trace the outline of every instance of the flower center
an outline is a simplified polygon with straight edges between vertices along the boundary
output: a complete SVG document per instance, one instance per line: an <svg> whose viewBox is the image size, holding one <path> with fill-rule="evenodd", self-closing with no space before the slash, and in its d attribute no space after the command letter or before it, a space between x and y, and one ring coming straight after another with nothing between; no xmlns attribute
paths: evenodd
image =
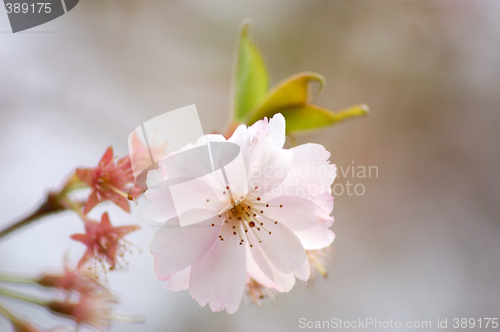
<svg viewBox="0 0 500 332"><path fill-rule="evenodd" d="M253 194L258 188L257 187L245 197L240 197L240 199L235 201L229 187L225 187L228 191L233 207L218 216L224 219L221 231L218 238L222 241L228 236L239 236L239 245L243 245L246 241L252 249L253 244L250 238L252 233L260 244L262 240L259 235L264 236L269 236L273 233L265 227L268 225L277 224L278 221L271 219L265 215L265 210L270 207L277 207L262 201L261 197ZM216 226L213 222L211 226ZM279 205L280 209L284 206Z"/></svg>

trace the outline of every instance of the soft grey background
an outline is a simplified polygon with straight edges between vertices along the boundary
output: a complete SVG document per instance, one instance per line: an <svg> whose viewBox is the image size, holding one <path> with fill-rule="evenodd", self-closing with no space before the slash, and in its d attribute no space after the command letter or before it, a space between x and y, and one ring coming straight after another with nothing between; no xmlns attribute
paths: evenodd
<svg viewBox="0 0 500 332"><path fill-rule="evenodd" d="M119 311L143 315L147 320L144 326L116 323L112 331L299 331L299 318L311 320L374 318L381 320L431 320L435 330L437 319L496 317L500 316L500 244L499 240L500 154L500 26L498 1L252 1L85 1L81 1L69 14L24 33L11 34L5 9L0 9L0 184L0 227L4 227L37 205L45 191L57 187L74 166L95 165L107 146L112 144L119 156L127 153L127 134L140 123L169 110L196 103L205 132L224 129L229 109L232 55L239 22L248 16L254 20L253 34L269 65L273 84L298 71L309 70L323 74L329 83L315 102L336 110L365 101L371 108L371 117L354 120L298 139L300 143L315 142L325 145L337 166L378 166L379 178L355 179L339 177L338 183L362 183L366 189L365 196L338 195L335 200L335 253L327 280L319 280L311 290L298 284L290 293L281 295L276 304L267 303L263 308L242 306L236 314L214 313L198 305L187 292L169 293L153 275L148 247L157 226L139 220L139 210L148 203L142 200L131 216L108 204L91 213L96 218L107 208L114 224L142 223L143 230L128 237L144 251L127 256L129 269L108 274L112 286L123 298ZM75 263L84 247L68 238L70 234L84 230L80 221L70 213L64 213L36 224L0 242L0 271L35 275L46 268L60 268L65 251ZM7 307L32 319L43 329L70 322L52 319L46 312L5 300ZM0 331L9 330L9 324L0 317Z"/></svg>

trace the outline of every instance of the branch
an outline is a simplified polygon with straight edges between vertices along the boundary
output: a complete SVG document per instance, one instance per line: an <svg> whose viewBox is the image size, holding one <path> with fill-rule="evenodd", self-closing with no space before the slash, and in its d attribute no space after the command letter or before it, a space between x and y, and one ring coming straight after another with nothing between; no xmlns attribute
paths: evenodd
<svg viewBox="0 0 500 332"><path fill-rule="evenodd" d="M6 229L0 232L0 239L21 228L43 217L48 215L66 210L67 208L61 201L61 197L60 193L49 192L44 203L40 205L40 207L30 215L15 223Z"/></svg>

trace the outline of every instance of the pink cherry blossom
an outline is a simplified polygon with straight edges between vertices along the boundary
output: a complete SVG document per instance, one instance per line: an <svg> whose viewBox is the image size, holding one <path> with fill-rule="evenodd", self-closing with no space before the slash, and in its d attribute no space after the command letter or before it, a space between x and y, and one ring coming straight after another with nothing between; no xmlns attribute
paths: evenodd
<svg viewBox="0 0 500 332"><path fill-rule="evenodd" d="M38 278L37 283L45 287L52 287L69 293L74 292L86 294L91 294L98 291L103 291L105 288L100 282L96 275L91 270L84 268L78 268L74 269L68 266L68 262L64 264L64 272L61 274L53 274L47 273L42 275Z"/></svg>
<svg viewBox="0 0 500 332"><path fill-rule="evenodd" d="M316 250L330 246L335 236L329 228L332 224L333 197L330 190L336 173L336 167L328 162L330 155L320 144L307 144L288 149L283 148L285 141L285 118L277 113L270 121L266 118L249 127L240 125L227 141L222 135L206 135L193 145L200 146L209 142L230 142L239 145L244 167L226 169L230 185L225 187L215 184L208 187L198 180L199 186L190 190L181 198L185 201L174 204L169 188L161 180L164 169L149 171L148 176L148 189L145 194L152 204L144 209L143 218L166 222L156 234L151 245L151 251L154 256L154 270L158 279L167 281L166 288L172 291L189 290L192 297L204 307L207 303L213 311L226 310L233 314L238 308L245 292L256 300L264 291L289 292L294 285L296 278L305 281L310 277L310 264L305 250ZM192 222L189 226L179 227L179 220L187 214ZM177 215L177 210L182 210L181 215ZM194 166L187 164L186 168Z"/></svg>
<svg viewBox="0 0 500 332"><path fill-rule="evenodd" d="M320 276L326 279L327 275L327 269L328 263L333 255L333 248L330 246L324 248L316 250L308 250L306 251L309 261L311 265L311 275L310 280L313 280Z"/></svg>
<svg viewBox="0 0 500 332"><path fill-rule="evenodd" d="M101 223L87 219L85 221L85 234L77 234L70 236L74 240L80 242L86 246L87 248L83 256L78 263L79 269L86 263L90 261L99 262L103 267L105 262L110 266L110 269L114 269L117 264L120 264L118 259L123 256L132 244L124 239L124 236L140 228L138 225L121 226L117 227L112 226L107 211L102 216Z"/></svg>
<svg viewBox="0 0 500 332"><path fill-rule="evenodd" d="M276 300L276 295L277 291L273 289L268 288L260 284L251 278L248 278L247 282L246 282L244 298L247 303L249 302L255 305L262 306L263 302L265 298L270 298L274 303Z"/></svg>
<svg viewBox="0 0 500 332"><path fill-rule="evenodd" d="M130 158L127 156L120 159L115 163L113 159L113 150L111 145L106 151L96 167L92 168L78 168L76 171L77 176L88 185L90 186L91 190L88 200L84 207L83 213L86 214L99 203L109 199L126 211L130 213L130 208L128 200L136 199L144 190L135 185Z"/></svg>
<svg viewBox="0 0 500 332"><path fill-rule="evenodd" d="M129 139L129 147L131 163L133 172L136 177L144 170L151 166L154 162L159 160L167 155L167 142L161 143L153 139L149 143L149 149L145 145L138 136L137 131L133 131Z"/></svg>
<svg viewBox="0 0 500 332"><path fill-rule="evenodd" d="M52 301L47 303L47 307L53 312L67 317L75 321L79 325L88 325L102 331L109 329L113 321L113 315L112 313L113 305L117 303L116 299L109 293L98 293L90 295L83 295L76 301Z"/></svg>

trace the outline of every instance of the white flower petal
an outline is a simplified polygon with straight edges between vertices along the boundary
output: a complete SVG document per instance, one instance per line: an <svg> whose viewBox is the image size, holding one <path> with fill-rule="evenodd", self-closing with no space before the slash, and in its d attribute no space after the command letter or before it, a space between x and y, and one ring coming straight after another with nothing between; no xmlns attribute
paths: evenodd
<svg viewBox="0 0 500 332"><path fill-rule="evenodd" d="M191 226L181 227L177 220L172 220L166 223L161 229L157 231L150 247L151 252L154 256L154 270L157 275L168 275L182 270L191 265L207 252L217 238L220 228L220 218L213 218L213 219L202 222ZM211 224L216 222L219 220L217 225L212 228Z"/></svg>
<svg viewBox="0 0 500 332"><path fill-rule="evenodd" d="M186 226L220 214L220 212L230 204L229 195L223 193L226 187L226 183L221 170L206 175L202 177L170 186L170 190L177 214L181 225Z"/></svg>
<svg viewBox="0 0 500 332"><path fill-rule="evenodd" d="M233 134L228 140L230 142L236 143L240 148L244 148L246 144L247 146L248 144L248 127L243 124L237 127Z"/></svg>
<svg viewBox="0 0 500 332"><path fill-rule="evenodd" d="M280 279L294 275L301 280L308 280L310 273L310 268L306 253L300 241L291 230L279 223L275 224L264 222L264 227L272 233L270 235L262 230L256 232L262 242L258 244L253 233L250 235L253 246L250 251L259 267L268 277L280 287L287 291L294 285L289 283L289 279ZM261 257L261 253L265 258ZM251 250L258 249L255 251Z"/></svg>
<svg viewBox="0 0 500 332"><path fill-rule="evenodd" d="M144 208L141 214L141 218L145 220L152 220L160 222L165 222L170 219L176 216L176 212L171 196L170 191L168 187L164 188L160 184L150 189L146 190L145 195L146 199L154 203L149 205ZM150 170L149 174L152 172Z"/></svg>
<svg viewBox="0 0 500 332"><path fill-rule="evenodd" d="M331 186L336 176L336 167L328 162L330 154L323 146L316 144L309 143L289 149L293 154L293 160L286 179L282 183L281 188L276 189L276 196L282 191L281 195L300 196L316 202L324 208L329 215L333 208L331 193ZM331 199L324 199L328 197Z"/></svg>
<svg viewBox="0 0 500 332"><path fill-rule="evenodd" d="M227 183L230 188L230 193L235 201L239 201L248 195L248 188L247 173L242 155L238 153L238 156L231 162L224 166L223 170L224 170L227 181Z"/></svg>
<svg viewBox="0 0 500 332"><path fill-rule="evenodd" d="M268 121L267 118L263 120L259 120L250 127L242 125L239 126L228 140L239 145L248 171L254 163L262 162L263 159L268 160L273 151L280 151L284 144L285 140L285 124L283 116L280 114L276 114L272 119Z"/></svg>
<svg viewBox="0 0 500 332"><path fill-rule="evenodd" d="M255 247L246 246L247 250L247 271L249 276L263 286L272 289L274 289L280 292L287 292L292 289L295 283L295 277L290 273L284 273L278 270L272 265L269 262L265 255L263 255L257 244Z"/></svg>
<svg viewBox="0 0 500 332"><path fill-rule="evenodd" d="M217 134L208 134L201 137L196 141L194 145L196 146L200 146L205 145L210 142L225 142L227 141L225 137L223 135Z"/></svg>
<svg viewBox="0 0 500 332"><path fill-rule="evenodd" d="M142 210L141 215L141 219L146 220L152 220L158 222L165 222L170 219L176 216L175 208L174 208L173 204L168 204L154 203L156 204L151 204L147 206Z"/></svg>
<svg viewBox="0 0 500 332"><path fill-rule="evenodd" d="M278 113L270 119L265 118L256 122L248 128L248 132L250 141L257 140L264 141L268 136L271 140L273 149L281 149L285 142L285 120L282 114Z"/></svg>
<svg viewBox="0 0 500 332"><path fill-rule="evenodd" d="M308 250L320 249L329 245L333 242L334 236L333 232L327 228L333 223L333 218L326 214L324 210L318 205L313 202L301 197L293 196L281 196L266 201L270 206L264 210L264 215L268 218L279 223L283 224L295 233L300 240L304 248Z"/></svg>
<svg viewBox="0 0 500 332"><path fill-rule="evenodd" d="M281 113L276 113L269 121L268 134L271 138L272 136L273 146L276 149L282 149L284 145L286 137L285 132L285 119Z"/></svg>
<svg viewBox="0 0 500 332"><path fill-rule="evenodd" d="M286 273L293 273L297 278L306 281L310 275L310 268L306 253L300 241L290 229L279 223L275 225L268 225L267 229L273 232L271 236L270 234L266 240L262 239L261 248L271 263L279 270Z"/></svg>
<svg viewBox="0 0 500 332"><path fill-rule="evenodd" d="M249 181L249 185L252 190L256 185L259 189L255 193L255 197L271 191L275 188L279 187L286 178L292 163L293 154L288 150L277 150L271 151L269 145L267 145L267 149L263 146L261 149L260 158L252 163Z"/></svg>
<svg viewBox="0 0 500 332"><path fill-rule="evenodd" d="M160 168L159 169L155 169L148 171L147 176L146 182L147 188L152 188L161 184L165 182L166 178L164 171ZM165 186L164 184L163 187Z"/></svg>
<svg viewBox="0 0 500 332"><path fill-rule="evenodd" d="M242 299L246 280L246 262L244 246L238 244L239 240L239 236L227 235L223 241L216 241L204 256L192 266L189 287L191 295L201 306L205 306L208 302L212 312L220 311L225 309L230 313L234 313L238 308Z"/></svg>
<svg viewBox="0 0 500 332"><path fill-rule="evenodd" d="M217 217L219 213L218 210L197 209L193 208L193 209L188 210L178 216L179 224L180 222L181 227L186 227L190 225L198 224L198 223L202 224L205 220L218 220L219 223L222 219Z"/></svg>
<svg viewBox="0 0 500 332"><path fill-rule="evenodd" d="M189 286L189 280L191 267L190 266L185 269L181 271L175 273L169 276L166 283L165 288L168 290L176 292L181 291L188 290Z"/></svg>

